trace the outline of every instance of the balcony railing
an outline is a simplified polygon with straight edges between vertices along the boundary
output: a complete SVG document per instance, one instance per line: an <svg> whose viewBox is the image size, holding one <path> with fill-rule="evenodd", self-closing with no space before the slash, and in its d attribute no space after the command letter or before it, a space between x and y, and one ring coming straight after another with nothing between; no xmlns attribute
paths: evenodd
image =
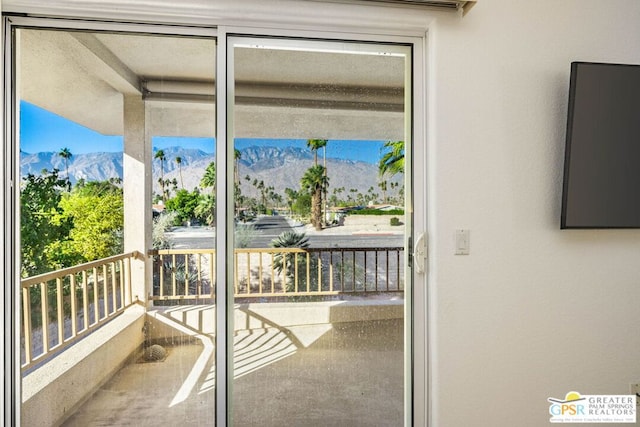
<svg viewBox="0 0 640 427"><path fill-rule="evenodd" d="M22 371L27 372L41 362L58 353L121 313L135 302L132 297L131 260L142 256L137 252L131 252L28 278L21 280L22 294L21 339ZM331 296L347 294L398 293L404 292L403 247L383 248L316 248L310 249L288 248L236 249L234 259L234 277L233 286L235 298L270 300L283 298L314 296ZM149 301L190 301L213 302L215 298L215 250L162 250L153 252L153 283Z"/></svg>
<svg viewBox="0 0 640 427"><path fill-rule="evenodd" d="M61 351L84 336L118 315L135 302L132 298L131 275L131 259L139 257L140 252L131 252L32 277L21 280L22 296L21 336L22 356L21 365L23 372L50 356Z"/></svg>
<svg viewBox="0 0 640 427"><path fill-rule="evenodd" d="M403 247L386 247L382 248L315 248L311 249L287 248L236 249L234 259L234 298L271 298L391 292L404 292ZM154 282L150 300L162 301L179 300L213 300L215 296L215 251L211 249L199 250L164 250L154 251Z"/></svg>

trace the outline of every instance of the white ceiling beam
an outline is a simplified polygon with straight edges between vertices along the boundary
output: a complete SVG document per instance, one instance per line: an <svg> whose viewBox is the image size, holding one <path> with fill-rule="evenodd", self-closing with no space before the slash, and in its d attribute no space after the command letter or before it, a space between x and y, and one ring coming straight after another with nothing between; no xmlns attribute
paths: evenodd
<svg viewBox="0 0 640 427"><path fill-rule="evenodd" d="M141 83L140 78L136 74L99 40L92 34L85 32L70 32L69 34L88 50L92 54L79 56L83 61L84 65L90 73L99 78L119 92L126 94L141 94Z"/></svg>
<svg viewBox="0 0 640 427"><path fill-rule="evenodd" d="M235 102L239 105L273 106L284 107L379 111L400 112L404 110L404 87L376 87L327 84L302 84L251 82L237 81L235 85ZM181 80L149 80L142 83L144 99L149 100L185 102L196 102L215 103L215 82Z"/></svg>

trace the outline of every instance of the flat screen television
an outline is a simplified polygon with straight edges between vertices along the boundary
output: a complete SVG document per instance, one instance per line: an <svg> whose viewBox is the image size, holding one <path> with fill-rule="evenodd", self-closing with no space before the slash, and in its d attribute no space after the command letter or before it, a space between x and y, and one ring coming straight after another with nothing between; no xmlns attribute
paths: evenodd
<svg viewBox="0 0 640 427"><path fill-rule="evenodd" d="M561 229L582 228L640 228L640 66L602 63L574 62L571 66L571 70L564 170L561 222Z"/></svg>

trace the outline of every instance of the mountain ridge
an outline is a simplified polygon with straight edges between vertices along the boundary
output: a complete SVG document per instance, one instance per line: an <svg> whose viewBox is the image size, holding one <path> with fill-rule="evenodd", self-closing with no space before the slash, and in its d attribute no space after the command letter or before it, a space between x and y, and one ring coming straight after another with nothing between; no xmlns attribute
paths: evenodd
<svg viewBox="0 0 640 427"><path fill-rule="evenodd" d="M240 150L240 157L238 161L240 182L242 194L255 197L259 194L251 183L263 181L266 186L273 186L276 192L284 196L284 188L300 189L300 178L307 169L313 165L314 156L310 150L294 147L251 146ZM201 150L176 147L163 148L165 160L162 168L165 180L176 180L178 188L184 188L190 191L199 186L200 181L209 163L215 161L215 155ZM328 190L343 188L346 193L353 188L364 194L372 188L379 193L377 165L365 162L328 157L326 163L330 186ZM123 152L95 152L74 155L69 159L68 168L71 181L76 182L80 179L95 181L107 180L113 178L123 178ZM23 179L28 174L40 175L43 169L58 169L62 177L66 176L65 160L55 152L28 153L20 151L20 174ZM152 165L154 191L160 193L160 186L158 180L161 174L160 160L154 157L158 150L154 150ZM174 160L178 157L182 158L180 165ZM399 182L398 178L391 181ZM323 165L324 159L319 159Z"/></svg>

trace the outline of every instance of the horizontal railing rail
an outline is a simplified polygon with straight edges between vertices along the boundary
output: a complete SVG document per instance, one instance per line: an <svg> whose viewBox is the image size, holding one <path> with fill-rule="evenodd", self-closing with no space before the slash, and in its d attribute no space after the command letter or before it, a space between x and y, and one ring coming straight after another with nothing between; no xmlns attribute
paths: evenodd
<svg viewBox="0 0 640 427"><path fill-rule="evenodd" d="M138 252L131 252L27 278L21 279L21 366L23 373L65 349L122 312L136 302L132 294L131 271L131 260L144 257ZM234 249L234 269L233 290L235 298L265 299L313 296L332 296L346 294L399 293L404 291L403 247L350 248L286 248ZM212 302L215 298L215 249L169 250L150 251L153 268L153 281L149 297L150 301L191 301Z"/></svg>
<svg viewBox="0 0 640 427"><path fill-rule="evenodd" d="M260 298L314 296L327 296L344 294L404 292L403 247L383 247L363 248L340 248L259 248L237 248L234 252L234 274L233 289L235 298ZM154 267L152 292L148 299L158 301L185 300L213 300L215 296L215 249L192 250L166 249L151 252Z"/></svg>
<svg viewBox="0 0 640 427"><path fill-rule="evenodd" d="M22 331L21 342L21 367L23 372L29 369L43 360L63 350L116 316L135 302L132 297L131 274L131 260L142 255L135 251L47 273L22 279L21 284L22 293L21 298L22 309L21 324Z"/></svg>

